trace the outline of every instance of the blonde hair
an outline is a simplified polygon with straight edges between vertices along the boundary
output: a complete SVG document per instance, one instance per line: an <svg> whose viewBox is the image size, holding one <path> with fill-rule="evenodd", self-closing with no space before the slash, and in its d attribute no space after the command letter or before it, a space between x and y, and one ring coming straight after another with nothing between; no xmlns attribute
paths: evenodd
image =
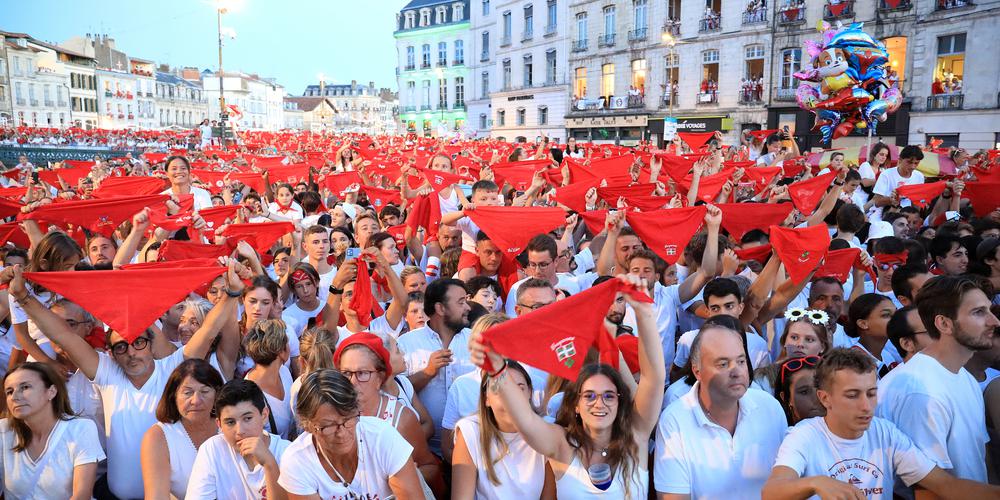
<svg viewBox="0 0 1000 500"><path fill-rule="evenodd" d="M334 369L333 357L339 338L338 333L324 328L314 327L305 331L299 340L300 352L300 358L304 363L301 375L305 375L315 370L324 369Z"/></svg>
<svg viewBox="0 0 1000 500"><path fill-rule="evenodd" d="M285 323L279 319L270 319L256 323L248 332L244 340L247 354L257 365L271 365L287 347L288 340Z"/></svg>

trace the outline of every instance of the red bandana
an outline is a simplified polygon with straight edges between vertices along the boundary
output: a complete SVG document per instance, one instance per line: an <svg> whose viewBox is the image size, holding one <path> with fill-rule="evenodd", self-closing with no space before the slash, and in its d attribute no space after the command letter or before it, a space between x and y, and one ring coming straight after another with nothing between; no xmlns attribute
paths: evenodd
<svg viewBox="0 0 1000 500"><path fill-rule="evenodd" d="M406 220L406 224L415 235L421 226L425 229L425 242L436 239L441 221L440 196L436 193L430 193L432 194L419 196L413 200L409 213Z"/></svg>
<svg viewBox="0 0 1000 500"><path fill-rule="evenodd" d="M140 177L111 177L102 181L99 188L93 191L94 198L109 198L121 196L154 195L163 192L167 187L164 180L154 177L138 176Z"/></svg>
<svg viewBox="0 0 1000 500"><path fill-rule="evenodd" d="M673 264L677 262L688 242L701 226L707 209L702 205L700 206L660 210L651 212L630 212L626 215L628 223L639 237L654 252L661 257L669 264Z"/></svg>
<svg viewBox="0 0 1000 500"><path fill-rule="evenodd" d="M800 282L806 279L819 265L823 258L827 253L830 241L830 237L827 227L823 224L797 229L784 228L777 226L772 226L770 230L770 239L776 253L784 265L789 276L794 282Z"/></svg>
<svg viewBox="0 0 1000 500"><path fill-rule="evenodd" d="M259 253L264 255L274 244L286 234L293 232L295 228L294 224L287 222L270 222L264 223L230 224L221 234L227 238L227 244L235 248L235 243L241 240L246 241Z"/></svg>
<svg viewBox="0 0 1000 500"><path fill-rule="evenodd" d="M975 182L966 184L965 188L961 196L970 200L975 214L979 217L986 217L1000 206L1000 182L994 183Z"/></svg>
<svg viewBox="0 0 1000 500"><path fill-rule="evenodd" d="M766 263L772 251L772 246L769 244L764 244L742 249L735 249L734 251L741 260L746 261L756 261L762 263Z"/></svg>
<svg viewBox="0 0 1000 500"><path fill-rule="evenodd" d="M793 207L787 203L778 204L758 203L736 203L732 204L720 204L716 205L722 210L722 225L737 242L750 230L759 229L766 231L771 225L780 225L791 212Z"/></svg>
<svg viewBox="0 0 1000 500"><path fill-rule="evenodd" d="M913 205L921 208L925 208L931 200L943 193L946 188L946 181L939 181L939 182L898 186L897 191L900 198L906 198L910 200Z"/></svg>
<svg viewBox="0 0 1000 500"><path fill-rule="evenodd" d="M838 280L842 284L846 282L852 270L856 267L860 267L860 248L845 248L847 249L833 250L828 251L823 263L815 273L814 278L832 277Z"/></svg>
<svg viewBox="0 0 1000 500"><path fill-rule="evenodd" d="M153 196L124 196L110 199L98 200L70 201L42 206L27 214L22 214L19 219L40 220L55 223L73 224L87 229L91 232L111 238L116 228L124 222L146 207L154 208L170 198L166 195L155 195Z"/></svg>
<svg viewBox="0 0 1000 500"><path fill-rule="evenodd" d="M195 259L215 258L229 255L234 249L227 245L202 244L190 241L174 240L166 240L161 246L158 252L158 261L171 261Z"/></svg>
<svg viewBox="0 0 1000 500"><path fill-rule="evenodd" d="M715 132L703 132L699 133L691 132L678 132L677 135L681 140L687 144L692 151L697 151L704 147L714 136Z"/></svg>
<svg viewBox="0 0 1000 500"><path fill-rule="evenodd" d="M366 194L370 202L377 212L381 212L384 207L389 204L401 205L402 201L401 195L399 191L395 189L385 189L366 185L361 188Z"/></svg>
<svg viewBox="0 0 1000 500"><path fill-rule="evenodd" d="M788 186L788 192L793 204L802 214L807 216L812 214L815 210L831 184L837 176L837 172L831 172L807 180L794 183Z"/></svg>
<svg viewBox="0 0 1000 500"><path fill-rule="evenodd" d="M547 233L560 226L565 224L566 213L561 209L552 207L527 207L486 206L463 211L485 234L489 235L494 244L510 258L514 258L523 251L525 246L535 235Z"/></svg>

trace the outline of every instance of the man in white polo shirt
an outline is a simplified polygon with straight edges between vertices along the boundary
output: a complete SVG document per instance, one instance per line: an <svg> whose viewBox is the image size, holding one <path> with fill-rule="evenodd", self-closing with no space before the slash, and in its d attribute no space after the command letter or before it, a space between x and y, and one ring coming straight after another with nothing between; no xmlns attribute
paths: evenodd
<svg viewBox="0 0 1000 500"><path fill-rule="evenodd" d="M657 428L654 468L654 482L659 500L703 499L760 499L760 492L769 474L782 439L787 429L786 420L780 405L774 397L758 389L748 388L750 375L742 339L739 333L724 327L714 325L705 328L694 340L691 351L692 368L697 381L687 394L667 407L661 415Z"/></svg>

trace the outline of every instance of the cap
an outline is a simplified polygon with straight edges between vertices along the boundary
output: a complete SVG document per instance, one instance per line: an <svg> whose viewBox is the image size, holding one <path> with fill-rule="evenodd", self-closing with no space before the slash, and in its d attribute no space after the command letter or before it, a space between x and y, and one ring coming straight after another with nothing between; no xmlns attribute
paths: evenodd
<svg viewBox="0 0 1000 500"><path fill-rule="evenodd" d="M875 221L870 224L868 235L866 242L873 240L895 235L892 225L888 222L884 221Z"/></svg>
<svg viewBox="0 0 1000 500"><path fill-rule="evenodd" d="M979 243L976 249L976 260L983 261L988 256L996 256L996 248L1000 247L1000 238L994 238L988 238Z"/></svg>
<svg viewBox="0 0 1000 500"><path fill-rule="evenodd" d="M379 336L369 332L360 332L349 336L343 340L336 350L333 357L334 364L338 366L343 351L350 346L355 345L362 345L366 347L376 354L382 360L386 367L386 379L391 378L393 374L392 370L390 354L385 347L383 341Z"/></svg>
<svg viewBox="0 0 1000 500"><path fill-rule="evenodd" d="M357 208L355 205L348 203L343 203L340 207L345 213L352 221L356 218L357 214Z"/></svg>

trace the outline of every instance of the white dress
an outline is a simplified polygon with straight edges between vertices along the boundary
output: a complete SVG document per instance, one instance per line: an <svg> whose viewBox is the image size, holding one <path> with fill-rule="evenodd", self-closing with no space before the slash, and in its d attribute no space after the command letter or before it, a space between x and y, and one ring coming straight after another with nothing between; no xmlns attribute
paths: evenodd
<svg viewBox="0 0 1000 500"><path fill-rule="evenodd" d="M163 433L167 444L170 467L170 487L171 495L180 500L184 499L192 469L197 454L197 450L182 423L178 421L170 424L159 422L155 423Z"/></svg>
<svg viewBox="0 0 1000 500"><path fill-rule="evenodd" d="M614 472L613 481L607 490L602 490L593 485L586 467L584 468L578 456L574 455L573 460L561 478L556 481L556 489L558 498L576 499L597 498L602 497L606 498L638 500L646 498L648 494L648 471L635 465L632 472L632 477L628 478L628 489L626 494L625 482L620 469Z"/></svg>

